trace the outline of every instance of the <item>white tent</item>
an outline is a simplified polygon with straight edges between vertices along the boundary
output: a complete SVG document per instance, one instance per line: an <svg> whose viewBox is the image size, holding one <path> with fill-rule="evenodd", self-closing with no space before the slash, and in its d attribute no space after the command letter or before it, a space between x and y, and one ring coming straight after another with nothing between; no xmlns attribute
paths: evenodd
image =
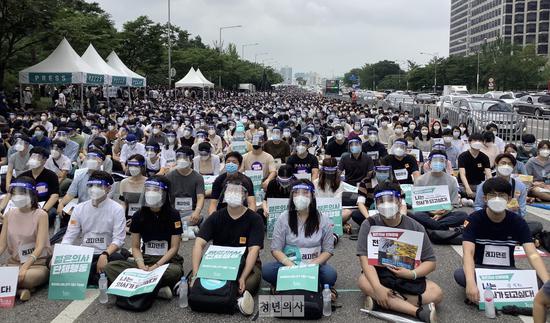
<svg viewBox="0 0 550 323"><path fill-rule="evenodd" d="M191 67L188 73L180 80L175 83L175 87L200 87L198 88L210 87L209 82L205 79L206 80L201 79L198 73Z"/></svg>
<svg viewBox="0 0 550 323"><path fill-rule="evenodd" d="M116 53L112 51L107 58L107 63L112 67L125 73L125 75L132 80L126 85L133 87L146 87L146 79L142 76L134 72L127 67L120 59Z"/></svg>
<svg viewBox="0 0 550 323"><path fill-rule="evenodd" d="M70 45L68 41L64 38L57 47L46 59L35 65L27 68L19 72L19 82L22 84L80 84L101 85L105 83L105 75L100 71L95 69L81 59L81 58Z"/></svg>
<svg viewBox="0 0 550 323"><path fill-rule="evenodd" d="M127 86L127 77L125 73L108 65L98 53L91 43L81 58L87 63L95 70L102 73L102 74L106 75L106 80L105 84L117 86Z"/></svg>
<svg viewBox="0 0 550 323"><path fill-rule="evenodd" d="M200 68L197 68L196 72L201 79L202 80L207 84L208 84L207 87L212 87L212 88L214 87L214 83L213 83L206 79L200 70Z"/></svg>

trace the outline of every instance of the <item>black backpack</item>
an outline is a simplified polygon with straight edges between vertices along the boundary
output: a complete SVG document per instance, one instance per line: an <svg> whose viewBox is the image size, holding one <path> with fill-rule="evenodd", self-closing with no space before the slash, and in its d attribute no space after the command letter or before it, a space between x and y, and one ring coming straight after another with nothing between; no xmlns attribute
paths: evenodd
<svg viewBox="0 0 550 323"><path fill-rule="evenodd" d="M133 296L130 297L116 296L116 301L115 303L117 307L130 311L138 312L142 312L148 310L153 304L156 299L158 292L160 288L160 284L158 284L152 292Z"/></svg>
<svg viewBox="0 0 550 323"><path fill-rule="evenodd" d="M236 306L239 293L238 281L218 281L206 279L196 278L192 288L190 290L188 301L190 308L194 311L201 312L225 314L233 314L236 310ZM218 287L212 290L212 282L220 283Z"/></svg>
<svg viewBox="0 0 550 323"><path fill-rule="evenodd" d="M448 245L462 245L464 227L457 227L449 230L436 230L426 229L426 232L431 242L435 244Z"/></svg>
<svg viewBox="0 0 550 323"><path fill-rule="evenodd" d="M319 319L323 317L323 302L322 289L320 284L317 292L313 292L305 290L292 290L276 292L276 295L286 296L285 295L297 297L296 296L304 295L304 318L290 317L288 318L294 319L315 320Z"/></svg>

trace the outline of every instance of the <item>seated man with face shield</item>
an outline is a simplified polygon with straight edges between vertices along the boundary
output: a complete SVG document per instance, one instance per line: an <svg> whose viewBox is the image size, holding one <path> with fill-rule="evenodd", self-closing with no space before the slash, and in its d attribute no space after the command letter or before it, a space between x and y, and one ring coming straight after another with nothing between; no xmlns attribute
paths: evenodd
<svg viewBox="0 0 550 323"><path fill-rule="evenodd" d="M109 198L109 196L113 182L112 176L103 171L93 171L88 177L86 184L87 195L90 199L76 205L73 211L68 224L66 232L61 243L64 244L74 244L78 237L82 236L81 246L94 248L94 254L88 284L91 285L96 285L99 278L99 274L105 271L105 267L109 261L122 260L125 258L118 252L123 245L126 235L125 229L126 223L124 208L118 203Z"/></svg>
<svg viewBox="0 0 550 323"><path fill-rule="evenodd" d="M153 176L144 183L144 196L141 209L135 212L132 218L130 229L133 261L124 260L109 262L104 269L110 282L114 281L120 273L129 268L137 268L147 271L152 271L165 264L169 264L159 283L159 296L170 299L172 295L171 289L179 280L183 274L183 259L178 253L180 245L182 230L182 224L179 212L171 206L171 188L168 179L162 176Z"/></svg>
<svg viewBox="0 0 550 323"><path fill-rule="evenodd" d="M355 186L364 179L371 177L374 166L374 162L367 154L362 152L361 143L360 139L356 137L349 140L349 153L343 155L338 164L338 168L340 172L345 172L345 182L353 186Z"/></svg>
<svg viewBox="0 0 550 323"><path fill-rule="evenodd" d="M319 175L319 162L317 158L312 154L308 152L308 148L310 144L309 138L305 137L301 137L297 139L296 149L296 153L290 156L287 161L287 165L291 166L293 169L293 173L298 175L303 174L311 174L311 182L317 179Z"/></svg>
<svg viewBox="0 0 550 323"><path fill-rule="evenodd" d="M376 205L379 214L375 215L362 223L357 244L357 255L359 256L362 272L358 280L359 288L366 294L365 309L372 310L380 307L413 316L424 322L435 322L436 318L435 304L442 302L443 293L440 287L432 281L426 279L427 275L433 272L436 266L436 258L429 239L423 227L418 223L404 214L400 207L404 204L401 190L398 184L385 181L376 187L374 193ZM381 226L421 232L423 236L422 248L420 259L421 263L413 270L392 266L370 265L368 257L368 238L372 226Z"/></svg>
<svg viewBox="0 0 550 323"><path fill-rule="evenodd" d="M378 131L375 127L368 128L368 140L362 144L362 151L368 155L373 161L376 165L380 165L380 160L387 156L387 150L383 144L378 141Z"/></svg>
<svg viewBox="0 0 550 323"><path fill-rule="evenodd" d="M455 178L444 171L447 164L447 156L445 152L441 150L433 150L429 156L427 165L432 170L418 177L415 182L415 187L420 186L428 186L443 185L448 187L450 199L454 207L460 207L460 198L458 188L458 184ZM409 215L414 219L421 224L427 229L436 230L448 230L449 228L461 226L468 215L465 211L436 210L427 212L417 212Z"/></svg>
<svg viewBox="0 0 550 323"><path fill-rule="evenodd" d="M243 205L246 198L249 194L246 187L239 178L228 178L223 194L224 202L227 206L212 213L203 223L196 239L192 254L192 277L189 286L193 286L198 272L204 249L210 240L213 245L231 247L247 247L243 257L245 263L238 275L239 293L244 296L238 299L237 304L241 312L246 315L251 315L254 310L254 301L251 294L255 294L259 289L261 281L261 263L259 259L259 252L263 248L264 236L264 222L257 213Z"/></svg>
<svg viewBox="0 0 550 323"><path fill-rule="evenodd" d="M381 160L381 164L387 166L391 166L395 176L396 180L401 184L413 184L415 179L420 176L420 172L418 166L417 160L413 156L406 154L407 148L407 140L400 138L395 141L392 147L390 154Z"/></svg>
<svg viewBox="0 0 550 323"><path fill-rule="evenodd" d="M64 150L64 154L72 161L70 162L76 162L80 152L80 147L78 143L70 139L69 138L69 134L72 130L72 129L65 127L64 128L60 128L57 132L55 138L54 136L54 140L60 140L64 142L65 142L66 146Z"/></svg>
<svg viewBox="0 0 550 323"><path fill-rule="evenodd" d="M163 175L166 171L166 161L160 154L161 150L160 145L154 142L149 144L145 147L146 151L146 155L145 159L146 163L146 171L148 176L159 175Z"/></svg>

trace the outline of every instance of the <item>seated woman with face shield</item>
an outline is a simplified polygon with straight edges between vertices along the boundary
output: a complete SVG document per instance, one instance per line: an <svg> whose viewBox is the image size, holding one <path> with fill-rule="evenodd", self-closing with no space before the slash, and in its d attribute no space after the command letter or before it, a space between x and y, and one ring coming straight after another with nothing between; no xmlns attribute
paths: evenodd
<svg viewBox="0 0 550 323"><path fill-rule="evenodd" d="M315 190L313 185L309 180L302 179L295 182L292 187L291 197L289 203L289 211L282 214L277 218L274 228L271 246L271 252L276 261L264 265L262 269L263 278L275 288L277 281L277 274L280 267L308 264L319 264L319 282L323 287L326 283L332 288L337 280L337 274L335 269L327 263L334 253L334 239L331 220L325 215L318 212L315 197ZM336 298L337 292L332 289L332 299Z"/></svg>
<svg viewBox="0 0 550 323"><path fill-rule="evenodd" d="M212 154L213 146L208 142L203 142L198 145L199 154L193 158L193 169L197 172L202 175L214 176L218 176L220 172L220 159L216 154Z"/></svg>
<svg viewBox="0 0 550 323"><path fill-rule="evenodd" d="M143 191L145 181L147 180L145 168L145 161L144 157L138 154L130 156L126 164L127 174L129 176L121 181L119 187L119 199L126 211L127 225L128 227L131 222L130 220L135 212L139 209L140 205L139 203L140 197Z"/></svg>
<svg viewBox="0 0 550 323"><path fill-rule="evenodd" d="M362 223L357 244L357 255L359 256L362 272L358 280L359 287L366 296L364 307L369 310L380 308L391 310L412 316L424 322L435 322L436 318L435 304L441 303L443 295L441 288L433 282L426 279L427 275L434 271L436 266L436 258L429 239L423 227L418 223L403 213L401 206L404 202L402 193L398 184L387 181L379 184L375 189L374 195L378 213ZM369 264L368 252L369 244L368 238L373 226L380 226L421 232L423 236L422 248L420 258L420 264L414 270L388 265L373 265Z"/></svg>
<svg viewBox="0 0 550 323"><path fill-rule="evenodd" d="M145 160L146 164L146 172L148 176L159 175L163 175L167 172L166 165L166 160L160 155L161 151L160 147L158 143L150 143L145 147L146 151L146 156Z"/></svg>
<svg viewBox="0 0 550 323"><path fill-rule="evenodd" d="M284 198L288 199L290 195L292 184L296 179L293 174L293 169L288 165L282 165L279 169L276 179L269 182L264 199L263 203L263 207L258 213L263 216L264 221L267 221L269 214L268 199L273 198Z"/></svg>
<svg viewBox="0 0 550 323"><path fill-rule="evenodd" d="M48 282L49 272L46 259L52 254L48 237L48 214L38 206L38 198L34 180L28 177L21 176L13 181L10 185L11 200L13 207L7 211L3 219L2 230L0 236L0 257L7 249L9 256L5 265L10 266L19 266L19 272L17 288L17 294L22 302L29 300L32 290Z"/></svg>
<svg viewBox="0 0 550 323"><path fill-rule="evenodd" d="M340 175L341 174L337 167L338 163L335 157L333 157L323 159L320 169L319 178L313 181L315 188L317 198L334 198L342 200L342 194L344 191L344 184L341 180ZM350 218L353 210L347 209L342 209L342 215L343 223L346 224Z"/></svg>
<svg viewBox="0 0 550 323"><path fill-rule="evenodd" d="M153 176L144 183L144 187L141 208L134 213L130 226L133 261L122 260L110 262L104 269L110 282L114 281L120 273L129 268L137 268L147 271L152 271L164 265L169 264L159 283L159 297L170 299L172 295L172 287L176 285L183 274L182 265L184 260L178 253L180 245L182 230L182 225L179 212L172 208L170 200L170 182L163 176Z"/></svg>

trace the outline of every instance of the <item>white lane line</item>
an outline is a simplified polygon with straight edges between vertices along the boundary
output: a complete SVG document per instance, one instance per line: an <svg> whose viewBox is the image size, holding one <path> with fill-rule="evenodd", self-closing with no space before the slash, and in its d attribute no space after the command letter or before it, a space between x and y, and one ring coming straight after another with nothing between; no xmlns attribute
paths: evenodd
<svg viewBox="0 0 550 323"><path fill-rule="evenodd" d="M535 216L541 219L548 221L550 221L550 210L542 209L543 208L538 208L531 206L528 205L527 208L527 213L531 215Z"/></svg>
<svg viewBox="0 0 550 323"><path fill-rule="evenodd" d="M71 323L75 321L94 301L99 295L99 289L89 289L86 293L86 299L72 302L50 322L61 323Z"/></svg>
<svg viewBox="0 0 550 323"><path fill-rule="evenodd" d="M461 259L463 257L463 253L462 246L456 245L452 245L453 250L460 255ZM518 317L525 323L533 323L533 318L529 316L527 316L519 315Z"/></svg>

